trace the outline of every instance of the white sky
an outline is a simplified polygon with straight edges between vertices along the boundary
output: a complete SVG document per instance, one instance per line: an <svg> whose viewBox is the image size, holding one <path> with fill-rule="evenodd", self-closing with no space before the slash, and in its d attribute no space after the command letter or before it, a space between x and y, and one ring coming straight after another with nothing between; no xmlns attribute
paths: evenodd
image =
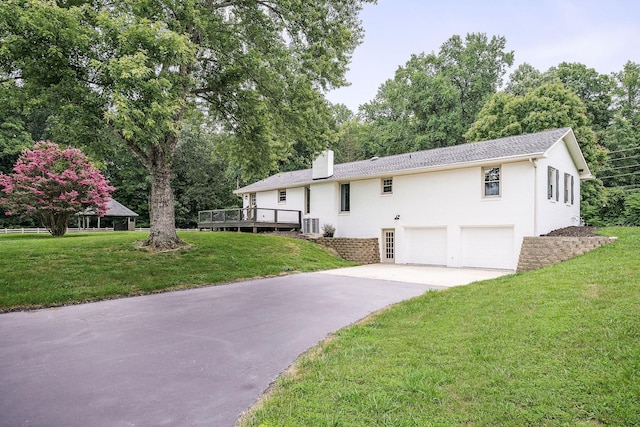
<svg viewBox="0 0 640 427"><path fill-rule="evenodd" d="M506 37L506 50L515 52L514 68L525 61L542 71L563 62L578 62L605 74L620 71L627 61L640 62L640 1L636 0L398 0L379 0L377 5L366 5L360 16L365 30L364 42L355 50L347 77L351 85L328 93L326 98L333 103L343 103L356 113L359 105L368 102L374 98L380 85L392 77L399 66L404 66L412 54L437 52L442 44L455 33L463 37L468 33L477 32ZM512 70L505 75L506 79Z"/></svg>

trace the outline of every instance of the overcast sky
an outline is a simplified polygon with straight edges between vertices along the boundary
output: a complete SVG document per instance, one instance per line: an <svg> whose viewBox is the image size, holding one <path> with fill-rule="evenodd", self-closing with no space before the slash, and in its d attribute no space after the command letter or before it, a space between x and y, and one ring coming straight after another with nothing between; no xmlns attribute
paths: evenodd
<svg viewBox="0 0 640 427"><path fill-rule="evenodd" d="M351 85L328 93L327 97L331 103L344 103L355 113L360 105L373 99L380 85L394 76L396 69L406 63L412 54L437 52L442 44L455 33L463 37L470 32L484 32L490 37L494 35L504 36L507 41L506 49L515 51L514 67L526 62L543 71L564 61L581 63L602 73L619 72L627 61L640 62L640 0L379 0L377 5L366 5L361 15L365 33L363 42L354 53L347 78Z"/></svg>

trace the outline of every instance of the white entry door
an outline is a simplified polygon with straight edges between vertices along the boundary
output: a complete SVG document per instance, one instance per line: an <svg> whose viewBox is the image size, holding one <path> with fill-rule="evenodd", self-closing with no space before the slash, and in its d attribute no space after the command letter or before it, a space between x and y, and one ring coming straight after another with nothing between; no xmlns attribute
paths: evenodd
<svg viewBox="0 0 640 427"><path fill-rule="evenodd" d="M395 263L395 229L383 229L382 232L382 239L383 243L382 252L382 263Z"/></svg>

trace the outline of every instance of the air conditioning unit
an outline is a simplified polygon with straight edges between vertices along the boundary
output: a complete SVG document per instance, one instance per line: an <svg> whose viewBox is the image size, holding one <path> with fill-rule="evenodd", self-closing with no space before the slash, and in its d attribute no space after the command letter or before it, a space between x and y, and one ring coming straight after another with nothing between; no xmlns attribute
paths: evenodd
<svg viewBox="0 0 640 427"><path fill-rule="evenodd" d="M319 226L319 218L304 218L303 221L302 228L303 234L318 234L320 233Z"/></svg>

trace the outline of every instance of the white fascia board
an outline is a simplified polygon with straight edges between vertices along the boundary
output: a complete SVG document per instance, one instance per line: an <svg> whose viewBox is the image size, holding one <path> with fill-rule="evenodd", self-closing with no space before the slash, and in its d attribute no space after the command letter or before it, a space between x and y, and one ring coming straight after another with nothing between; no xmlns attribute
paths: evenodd
<svg viewBox="0 0 640 427"><path fill-rule="evenodd" d="M275 186L264 187L256 190L243 191L235 190L232 193L240 195L255 192L273 191L284 188L288 189L304 187L321 182L348 182L395 176L408 175L449 170L454 170L472 167L494 165L524 161L534 160L541 157L545 157L544 153L531 153L524 155L512 156L480 160L476 161L455 163L430 167L424 167L405 169L351 177L339 178L332 177L321 180L315 180L300 182L290 185L273 187Z"/></svg>
<svg viewBox="0 0 640 427"><path fill-rule="evenodd" d="M548 152L554 148L558 144L562 141L564 142L578 170L580 180L586 180L595 179L595 176L591 172L578 143L574 133L570 128L565 134L544 153L543 157L548 157Z"/></svg>
<svg viewBox="0 0 640 427"><path fill-rule="evenodd" d="M354 181L387 177L394 176L409 175L442 171L463 169L473 167L495 165L525 161L534 160L543 156L543 153L532 153L525 155L513 156L480 160L476 161L456 163L431 167L424 167L392 171L385 173L375 174L351 178L350 181Z"/></svg>

